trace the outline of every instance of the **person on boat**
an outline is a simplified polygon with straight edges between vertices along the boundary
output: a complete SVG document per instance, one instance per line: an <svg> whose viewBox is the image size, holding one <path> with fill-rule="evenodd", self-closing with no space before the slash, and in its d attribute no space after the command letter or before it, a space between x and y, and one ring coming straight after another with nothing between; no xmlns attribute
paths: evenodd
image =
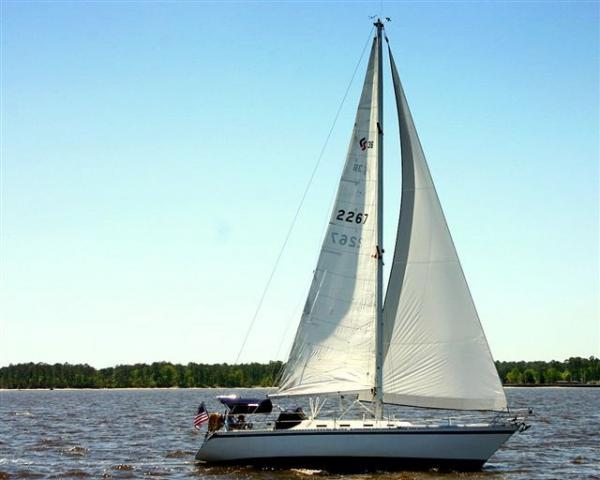
<svg viewBox="0 0 600 480"><path fill-rule="evenodd" d="M236 430L240 428L239 425L239 420L232 414L227 414L226 421L226 426L227 430Z"/></svg>
<svg viewBox="0 0 600 480"><path fill-rule="evenodd" d="M219 430L223 427L224 421L224 417L222 414L216 413L211 413L209 416L208 428L208 432L218 431Z"/></svg>
<svg viewBox="0 0 600 480"><path fill-rule="evenodd" d="M238 415L237 422L237 428L241 430L245 429L249 429L251 426L251 424L246 422L245 417L244 415Z"/></svg>

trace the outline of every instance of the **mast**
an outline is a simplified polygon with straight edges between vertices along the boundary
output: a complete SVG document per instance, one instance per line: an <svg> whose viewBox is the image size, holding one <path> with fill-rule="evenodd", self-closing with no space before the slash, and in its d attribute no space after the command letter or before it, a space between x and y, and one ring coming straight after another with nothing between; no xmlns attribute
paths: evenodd
<svg viewBox="0 0 600 480"><path fill-rule="evenodd" d="M377 203L378 207L377 222L377 281L376 304L376 364L374 394L375 412L376 419L383 419L383 413L383 300L383 186L383 96L382 39L383 23L379 17L374 24L377 29L377 108L378 115L377 126L378 133L377 144L377 160L378 182Z"/></svg>

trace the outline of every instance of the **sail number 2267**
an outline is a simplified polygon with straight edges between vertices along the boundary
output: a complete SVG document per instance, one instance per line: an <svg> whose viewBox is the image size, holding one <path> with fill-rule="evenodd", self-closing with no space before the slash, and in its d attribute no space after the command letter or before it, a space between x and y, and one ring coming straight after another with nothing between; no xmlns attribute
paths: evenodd
<svg viewBox="0 0 600 480"><path fill-rule="evenodd" d="M340 209L337 214L336 219L339 220L357 224L366 223L368 217L368 213L356 213L353 211L348 211Z"/></svg>

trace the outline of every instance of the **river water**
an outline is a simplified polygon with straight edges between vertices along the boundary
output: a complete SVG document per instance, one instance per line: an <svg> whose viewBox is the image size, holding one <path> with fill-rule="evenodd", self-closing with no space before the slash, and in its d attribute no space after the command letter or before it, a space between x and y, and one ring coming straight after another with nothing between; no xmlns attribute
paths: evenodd
<svg viewBox="0 0 600 480"><path fill-rule="evenodd" d="M533 428L522 434L516 435L492 457L481 472L471 473L405 472L343 475L304 470L275 471L244 468L208 468L196 465L193 458L204 436L193 429L192 419L198 404L205 401L209 410L217 410L215 396L226 391L215 389L82 390L26 391L0 391L0 478L181 478L269 480L302 479L313 477L332 479L445 479L600 479L600 388L508 388L507 393L512 408L534 407L536 415L529 420ZM409 419L434 413L426 410L407 409L396 412ZM255 396L263 395L263 389L237 391Z"/></svg>

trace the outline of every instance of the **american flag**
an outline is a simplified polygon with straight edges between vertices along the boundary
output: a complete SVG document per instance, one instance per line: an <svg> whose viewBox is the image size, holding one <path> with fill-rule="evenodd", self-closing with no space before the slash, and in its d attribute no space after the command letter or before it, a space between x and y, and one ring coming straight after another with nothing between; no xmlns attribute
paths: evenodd
<svg viewBox="0 0 600 480"><path fill-rule="evenodd" d="M193 422L196 429L199 429L203 423L205 423L209 418L208 414L206 410L204 402L202 402L198 408L198 410L194 418Z"/></svg>

